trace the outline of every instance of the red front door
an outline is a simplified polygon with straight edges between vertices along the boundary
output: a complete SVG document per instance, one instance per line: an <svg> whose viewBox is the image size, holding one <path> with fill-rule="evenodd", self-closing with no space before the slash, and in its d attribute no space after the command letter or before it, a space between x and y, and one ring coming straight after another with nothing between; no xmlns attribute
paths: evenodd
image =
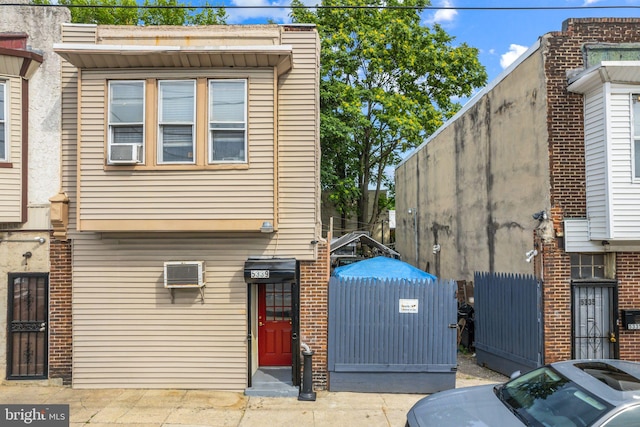
<svg viewBox="0 0 640 427"><path fill-rule="evenodd" d="M291 339L291 317L292 311L291 284L276 283L270 284L259 285L258 298L258 334L259 366L290 366L292 362Z"/></svg>

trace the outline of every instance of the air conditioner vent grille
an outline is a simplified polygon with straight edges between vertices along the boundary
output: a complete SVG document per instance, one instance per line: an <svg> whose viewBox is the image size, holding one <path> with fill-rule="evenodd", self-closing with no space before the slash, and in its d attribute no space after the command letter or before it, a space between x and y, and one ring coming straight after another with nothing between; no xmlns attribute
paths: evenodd
<svg viewBox="0 0 640 427"><path fill-rule="evenodd" d="M200 261L187 261L185 262L180 261L176 262L164 262L164 284L166 288L195 287L200 287L204 285L204 262Z"/></svg>

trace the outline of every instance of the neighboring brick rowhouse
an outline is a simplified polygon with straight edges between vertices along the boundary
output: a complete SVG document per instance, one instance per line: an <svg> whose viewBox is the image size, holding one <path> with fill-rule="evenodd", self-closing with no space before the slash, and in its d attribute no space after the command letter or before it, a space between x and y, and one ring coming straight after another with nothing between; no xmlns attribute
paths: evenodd
<svg viewBox="0 0 640 427"><path fill-rule="evenodd" d="M49 280L50 290L49 327L50 331L49 344L49 378L54 379L61 378L64 385L70 385L72 378L72 285L71 242L57 240L51 236L50 245L50 275Z"/></svg>
<svg viewBox="0 0 640 427"><path fill-rule="evenodd" d="M582 19L570 19L564 22L562 32L550 33L545 39L548 44L545 54L545 75L547 79L548 119L551 196L552 211L563 213L556 218L554 213L554 225L566 218L586 218L583 105L583 95L567 92L567 71L584 68L582 46L586 43L625 43L640 42L640 18L587 18ZM571 357L571 298L569 257L559 245L561 240L543 246L545 260L543 305L545 332L545 347L544 362L551 362ZM638 273L632 273L640 270L640 254L617 254L617 263L620 308L628 307L638 303ZM640 350L638 346L639 334L621 334L620 347L620 357L625 358L640 359Z"/></svg>
<svg viewBox="0 0 640 427"><path fill-rule="evenodd" d="M300 267L301 287L300 294L300 327L301 341L307 344L314 351L313 360L313 382L316 390L326 390L328 386L327 363L328 323L328 293L329 271L329 251L328 244L322 242L318 247L318 257L316 262L301 262Z"/></svg>
<svg viewBox="0 0 640 427"><path fill-rule="evenodd" d="M638 309L640 306L640 253L618 253L616 259L616 268L618 283L618 288L619 296L618 301L619 309ZM640 360L640 331L630 331L620 327L619 340L619 355L621 359Z"/></svg>

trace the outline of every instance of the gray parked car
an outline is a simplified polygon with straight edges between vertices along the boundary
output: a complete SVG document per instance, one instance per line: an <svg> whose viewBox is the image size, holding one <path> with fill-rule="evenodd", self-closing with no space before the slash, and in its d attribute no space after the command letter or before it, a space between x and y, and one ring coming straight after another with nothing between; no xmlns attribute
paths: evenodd
<svg viewBox="0 0 640 427"><path fill-rule="evenodd" d="M431 426L446 427L520 427L525 426L570 427L602 426L611 427L640 427L640 362L603 359L599 360L572 360L553 363L516 377L504 384L469 387L435 393L417 402L407 414L407 427Z"/></svg>

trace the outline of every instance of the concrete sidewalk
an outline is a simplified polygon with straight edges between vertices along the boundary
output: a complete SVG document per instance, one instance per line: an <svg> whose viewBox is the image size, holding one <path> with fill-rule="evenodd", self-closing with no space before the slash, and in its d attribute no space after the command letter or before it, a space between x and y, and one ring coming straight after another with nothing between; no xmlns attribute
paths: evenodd
<svg viewBox="0 0 640 427"><path fill-rule="evenodd" d="M319 391L315 402L299 401L295 398L280 398L248 397L240 393L197 390L109 389L83 390L57 386L45 386L34 383L6 382L0 388L0 402L4 404L69 404L70 426L78 427L88 425L95 427L108 426L147 427L193 427L214 426L273 427L302 425L319 427L350 426L404 426L406 413L414 403L424 396L413 394L395 394L331 392ZM456 387L481 384L496 383L491 380L458 373Z"/></svg>

